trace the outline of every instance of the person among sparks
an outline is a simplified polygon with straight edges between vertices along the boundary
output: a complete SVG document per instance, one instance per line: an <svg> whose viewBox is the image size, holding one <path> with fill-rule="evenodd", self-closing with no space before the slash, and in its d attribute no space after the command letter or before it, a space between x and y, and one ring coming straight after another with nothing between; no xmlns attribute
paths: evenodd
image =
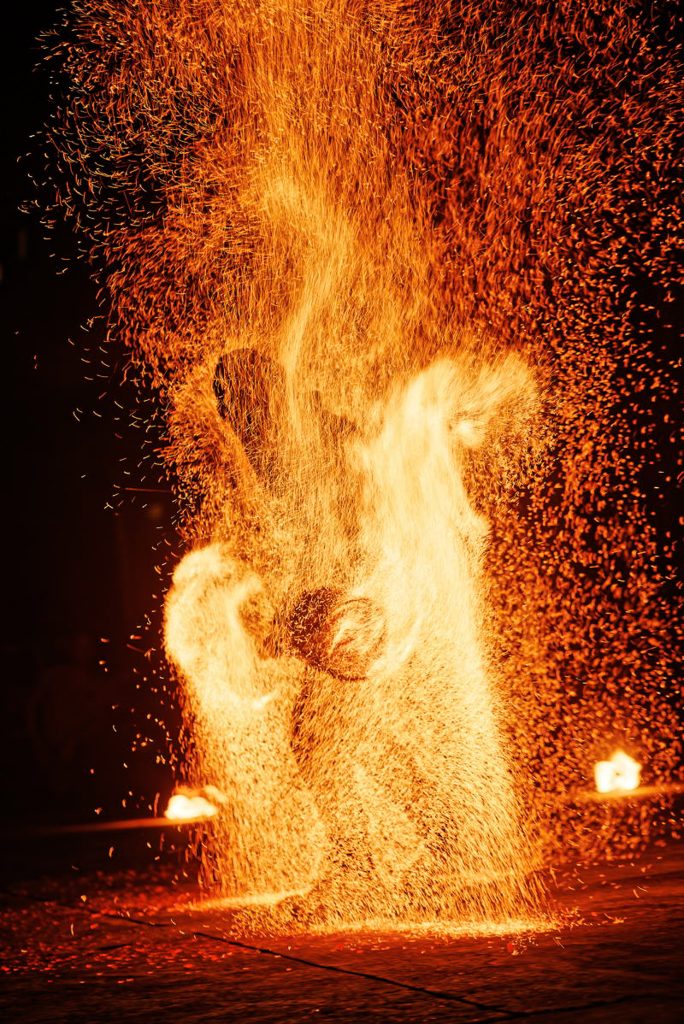
<svg viewBox="0 0 684 1024"><path fill-rule="evenodd" d="M327 907L366 900L365 914L389 905L399 911L418 896L435 913L456 913L453 893L477 890L482 907L491 912L497 875L504 871L519 825L507 763L499 742L497 715L482 642L480 575L488 525L469 500L465 482L468 453L529 410L535 399L530 372L512 355L496 366L473 366L443 357L395 386L363 427L324 421L339 449L338 465L357 483L358 517L344 578L332 568L327 585L297 591L262 577L220 541L190 553L178 567L167 604L167 650L188 681L200 730L211 730L214 763L205 766L215 783L232 797L232 811L225 819L237 860L226 873L236 887L301 894L315 886L328 888ZM262 373L252 393L253 408L241 414L224 400L230 389L225 360L214 381L218 408L245 449L252 468L263 476L275 461L268 410L277 408L273 372ZM254 834L260 837L258 852L247 849Z"/></svg>

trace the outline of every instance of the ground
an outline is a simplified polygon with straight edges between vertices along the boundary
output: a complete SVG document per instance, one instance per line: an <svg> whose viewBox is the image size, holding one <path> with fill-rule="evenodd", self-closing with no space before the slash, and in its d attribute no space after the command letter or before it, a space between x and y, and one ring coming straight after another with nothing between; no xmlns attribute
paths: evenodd
<svg viewBox="0 0 684 1024"><path fill-rule="evenodd" d="M684 848L673 843L650 849L629 861L556 874L551 896L562 922L547 932L521 939L506 935L445 937L375 932L231 938L229 912L192 909L198 893L191 879L172 882L182 860L173 851L142 869L131 837L109 858L111 838L102 834L92 846L53 837L3 841L5 858L14 857L2 895L0 1015L11 1024L76 1024L99 1021L198 1024L202 1022L294 1022L307 1020L409 1022L453 1021L474 1024L530 1018L550 1024L597 1022L673 1024L684 1019ZM49 864L50 874L36 875L39 864Z"/></svg>

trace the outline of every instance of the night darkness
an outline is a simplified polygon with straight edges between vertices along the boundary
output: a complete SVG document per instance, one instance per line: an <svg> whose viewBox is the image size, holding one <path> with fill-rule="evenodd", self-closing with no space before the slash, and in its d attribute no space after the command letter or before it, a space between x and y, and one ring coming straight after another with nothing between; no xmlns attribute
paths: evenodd
<svg viewBox="0 0 684 1024"><path fill-rule="evenodd" d="M2 632L2 777L9 781L5 804L11 818L50 821L91 820L96 806L113 816L142 805L172 781L151 756L129 757L132 739L146 721L145 732L155 735L156 702L135 689L139 673L149 673L155 626L148 628L162 593L155 567L160 561L159 540L173 536L170 499L165 482L140 471L141 431L130 427L130 412L137 402L132 389L123 383L123 361L109 348L107 372L96 354L104 333L95 287L70 231L59 223L48 240L36 208L21 212L42 197L29 178L42 176L40 147L33 138L49 113L47 73L34 67L40 62L39 34L54 24L58 5L47 0L34 0L13 10L13 31L4 34L2 136L2 209L0 223L0 320L8 368L2 421L8 457L3 502L6 578Z"/></svg>

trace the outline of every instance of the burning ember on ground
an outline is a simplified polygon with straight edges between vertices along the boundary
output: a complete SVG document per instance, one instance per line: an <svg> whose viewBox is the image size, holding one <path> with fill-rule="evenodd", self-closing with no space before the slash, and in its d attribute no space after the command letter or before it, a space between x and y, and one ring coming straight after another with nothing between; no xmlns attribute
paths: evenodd
<svg viewBox="0 0 684 1024"><path fill-rule="evenodd" d="M164 814L166 818L175 821L198 820L211 817L218 813L220 805L225 802L225 797L214 787L208 786L198 792L185 788L180 789L171 796Z"/></svg>
<svg viewBox="0 0 684 1024"><path fill-rule="evenodd" d="M655 780L671 777L679 758L671 618L658 593L670 570L669 539L656 531L652 478L667 488L676 389L665 349L669 287L677 260L670 226L681 191L666 169L680 112L678 77L669 52L676 26L610 3L529 5L336 0L139 0L78 0L53 48L65 102L48 137L63 173L55 193L87 243L110 298L112 335L128 345L131 369L155 397L163 456L176 483L186 553L176 560L165 609L165 649L183 690L189 735L185 777L214 780L226 798L205 845L206 884L226 900L266 906L268 893L287 894L261 918L264 927L430 922L504 927L545 913L537 871L562 851L596 849L600 831L568 821L563 795L582 773L586 747L612 728L640 738Z"/></svg>
<svg viewBox="0 0 684 1024"><path fill-rule="evenodd" d="M595 784L597 792L604 793L635 790L639 786L641 770L641 765L623 751L616 751L609 760L597 762L594 769Z"/></svg>

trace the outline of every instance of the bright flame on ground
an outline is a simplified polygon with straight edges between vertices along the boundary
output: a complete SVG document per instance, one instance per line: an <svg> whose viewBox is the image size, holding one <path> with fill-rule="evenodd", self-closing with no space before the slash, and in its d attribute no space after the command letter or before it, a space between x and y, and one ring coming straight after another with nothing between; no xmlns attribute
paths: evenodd
<svg viewBox="0 0 684 1024"><path fill-rule="evenodd" d="M220 804L225 803L225 797L214 787L209 786L200 791L194 791L187 789L183 789L172 794L164 814L167 819L180 821L200 819L212 817L218 813Z"/></svg>
<svg viewBox="0 0 684 1024"><path fill-rule="evenodd" d="M623 751L617 750L609 760L597 762L594 768L595 783L597 792L604 793L635 790L639 785L640 781L641 765Z"/></svg>

